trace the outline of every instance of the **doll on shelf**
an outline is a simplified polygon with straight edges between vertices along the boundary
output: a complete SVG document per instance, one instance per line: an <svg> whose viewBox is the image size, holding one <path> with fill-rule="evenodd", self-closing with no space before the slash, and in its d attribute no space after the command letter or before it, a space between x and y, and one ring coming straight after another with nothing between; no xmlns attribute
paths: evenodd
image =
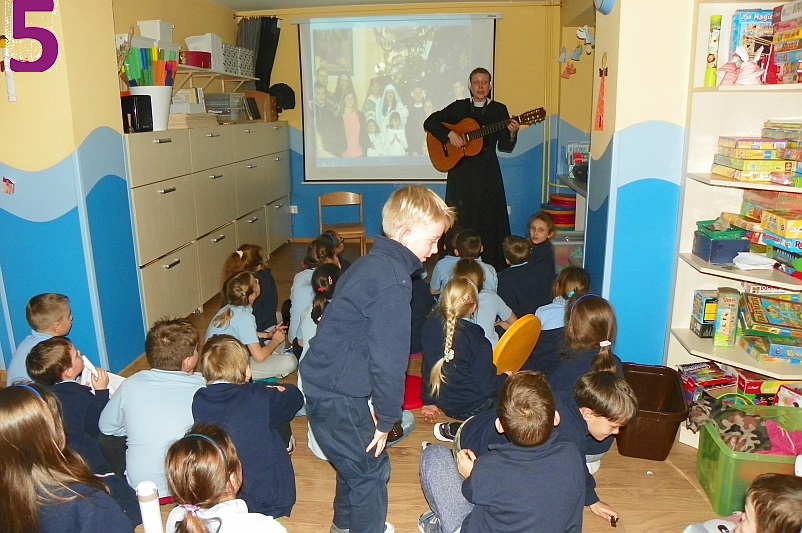
<svg viewBox="0 0 802 533"><path fill-rule="evenodd" d="M745 47L741 46L738 46L735 51L731 60L718 68L717 73L722 76L719 86L730 85L735 85L738 75L740 69L744 63L749 61L748 53Z"/></svg>

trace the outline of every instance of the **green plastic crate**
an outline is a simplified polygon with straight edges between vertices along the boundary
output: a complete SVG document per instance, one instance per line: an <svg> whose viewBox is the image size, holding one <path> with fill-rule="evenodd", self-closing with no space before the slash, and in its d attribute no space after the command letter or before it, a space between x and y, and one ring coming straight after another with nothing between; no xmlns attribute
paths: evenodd
<svg viewBox="0 0 802 533"><path fill-rule="evenodd" d="M728 230L721 231L714 228L714 224L717 220L705 220L696 222L697 230L702 234L714 240L735 240L743 238L745 231L735 226L730 225Z"/></svg>
<svg viewBox="0 0 802 533"><path fill-rule="evenodd" d="M734 452L725 445L712 424L705 424L700 431L696 473L699 481L709 498L714 511L721 517L744 509L746 490L757 475L766 473L794 474L794 466L795 456L784 456ZM737 406L747 413L773 419L781 426L790 431L802 431L802 408L763 406Z"/></svg>

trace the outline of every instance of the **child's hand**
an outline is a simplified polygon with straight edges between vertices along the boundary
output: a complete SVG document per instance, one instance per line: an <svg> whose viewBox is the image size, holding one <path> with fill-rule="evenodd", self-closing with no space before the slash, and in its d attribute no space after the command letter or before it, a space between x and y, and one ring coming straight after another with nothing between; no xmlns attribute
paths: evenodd
<svg viewBox="0 0 802 533"><path fill-rule="evenodd" d="M96 368L97 377L93 374L90 373L91 383L92 388L96 391L108 389L109 381L109 377L107 371L101 368Z"/></svg>
<svg viewBox="0 0 802 533"><path fill-rule="evenodd" d="M421 409L421 415L426 422L431 423L436 423L441 413L438 407L434 405L424 405Z"/></svg>
<svg viewBox="0 0 802 533"><path fill-rule="evenodd" d="M370 443L366 449L366 453L371 451L371 450L375 445L376 450L374 455L377 459L385 449L388 436L388 433L380 432L377 428L374 433L373 439Z"/></svg>
<svg viewBox="0 0 802 533"><path fill-rule="evenodd" d="M609 505L602 501L599 501L594 504L590 505L590 508L593 513L607 521L612 523L611 520L613 517L617 522L619 518L618 513L613 509Z"/></svg>
<svg viewBox="0 0 802 533"><path fill-rule="evenodd" d="M472 450L468 449L461 449L456 457L458 472L466 479L470 476L476 459L476 456Z"/></svg>
<svg viewBox="0 0 802 533"><path fill-rule="evenodd" d="M286 390L284 386L278 385L267 385L266 388L274 388L278 390L279 392L283 392Z"/></svg>
<svg viewBox="0 0 802 533"><path fill-rule="evenodd" d="M271 336L272 340L276 341L283 342L286 340L286 326L282 327L281 329L277 327L274 331Z"/></svg>

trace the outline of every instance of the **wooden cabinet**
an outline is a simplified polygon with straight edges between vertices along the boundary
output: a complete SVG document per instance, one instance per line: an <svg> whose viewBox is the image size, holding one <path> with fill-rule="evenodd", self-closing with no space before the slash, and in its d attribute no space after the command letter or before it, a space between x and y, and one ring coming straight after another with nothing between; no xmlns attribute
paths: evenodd
<svg viewBox="0 0 802 533"><path fill-rule="evenodd" d="M268 253L272 253L283 244L289 241L291 237L291 216L289 202L289 196L285 196L272 202L266 206L268 221Z"/></svg>
<svg viewBox="0 0 802 533"><path fill-rule="evenodd" d="M687 146L681 195L680 229L666 362L668 366L703 360L710 360L779 378L802 379L802 365L759 363L737 347L729 348L713 347L712 339L700 339L689 330L694 289L713 289L724 286L742 289L742 282L771 285L802 292L802 282L777 271L744 271L712 265L691 254L696 221L717 218L722 211L739 212L744 189L780 190L799 193L802 202L802 190L770 184L742 182L708 173L717 148L718 137L724 135L759 136L764 121L769 118L802 116L802 89L792 85L703 87L704 66L710 15L723 15L721 36L728 36L732 13L737 9L752 8L772 8L777 2L733 2L703 1L697 3L696 39L691 60L694 68L689 96L688 119L686 127ZM680 441L693 445L697 437L683 430L680 435ZM729 57L728 39L722 39L719 60Z"/></svg>
<svg viewBox="0 0 802 533"><path fill-rule="evenodd" d="M206 302L221 291L221 276L222 268L227 256L237 249L235 225L233 221L197 239L197 244L200 292L202 302Z"/></svg>
<svg viewBox="0 0 802 533"><path fill-rule="evenodd" d="M268 242L267 232L268 222L266 208L264 206L237 219L235 223L236 224L237 248L243 244L253 244L261 246L266 250L270 250Z"/></svg>
<svg viewBox="0 0 802 533"><path fill-rule="evenodd" d="M187 316L219 291L219 278L224 260L239 244L252 243L264 246L268 253L290 238L289 192L290 186L287 127L285 123L251 123L216 127L131 134L125 135L130 197L145 321L149 325L162 316ZM268 235L269 219L274 221L275 229Z"/></svg>

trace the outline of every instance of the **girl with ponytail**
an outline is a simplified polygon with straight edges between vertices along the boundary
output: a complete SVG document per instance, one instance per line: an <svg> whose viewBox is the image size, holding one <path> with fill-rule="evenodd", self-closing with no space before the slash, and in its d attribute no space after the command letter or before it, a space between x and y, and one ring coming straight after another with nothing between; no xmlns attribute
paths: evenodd
<svg viewBox="0 0 802 533"><path fill-rule="evenodd" d="M616 334L616 320L614 312L608 301L601 297L591 294L584 294L567 300L566 309L564 349L560 363L548 378L555 396L571 396L575 384L579 377L591 371L611 371L623 376L621 360L613 353L612 347Z"/></svg>
<svg viewBox="0 0 802 533"><path fill-rule="evenodd" d="M243 532L286 533L286 529L272 517L257 513L250 513L244 501L236 498L242 484L242 467L235 447L229 436L217 426L205 424L194 424L184 437L175 442L168 450L165 460L165 468L171 493L178 504L169 514L165 531L169 533L235 533Z"/></svg>
<svg viewBox="0 0 802 533"><path fill-rule="evenodd" d="M478 413L495 408L498 392L506 376L498 376L492 355L492 348L481 327L469 321L477 309L478 293L476 285L466 278L454 278L446 284L435 312L427 320L422 329L423 360L422 365L422 374L424 378L422 415L428 422L435 422L441 411L451 418L463 420ZM435 435L442 439L437 433L437 426Z"/></svg>

